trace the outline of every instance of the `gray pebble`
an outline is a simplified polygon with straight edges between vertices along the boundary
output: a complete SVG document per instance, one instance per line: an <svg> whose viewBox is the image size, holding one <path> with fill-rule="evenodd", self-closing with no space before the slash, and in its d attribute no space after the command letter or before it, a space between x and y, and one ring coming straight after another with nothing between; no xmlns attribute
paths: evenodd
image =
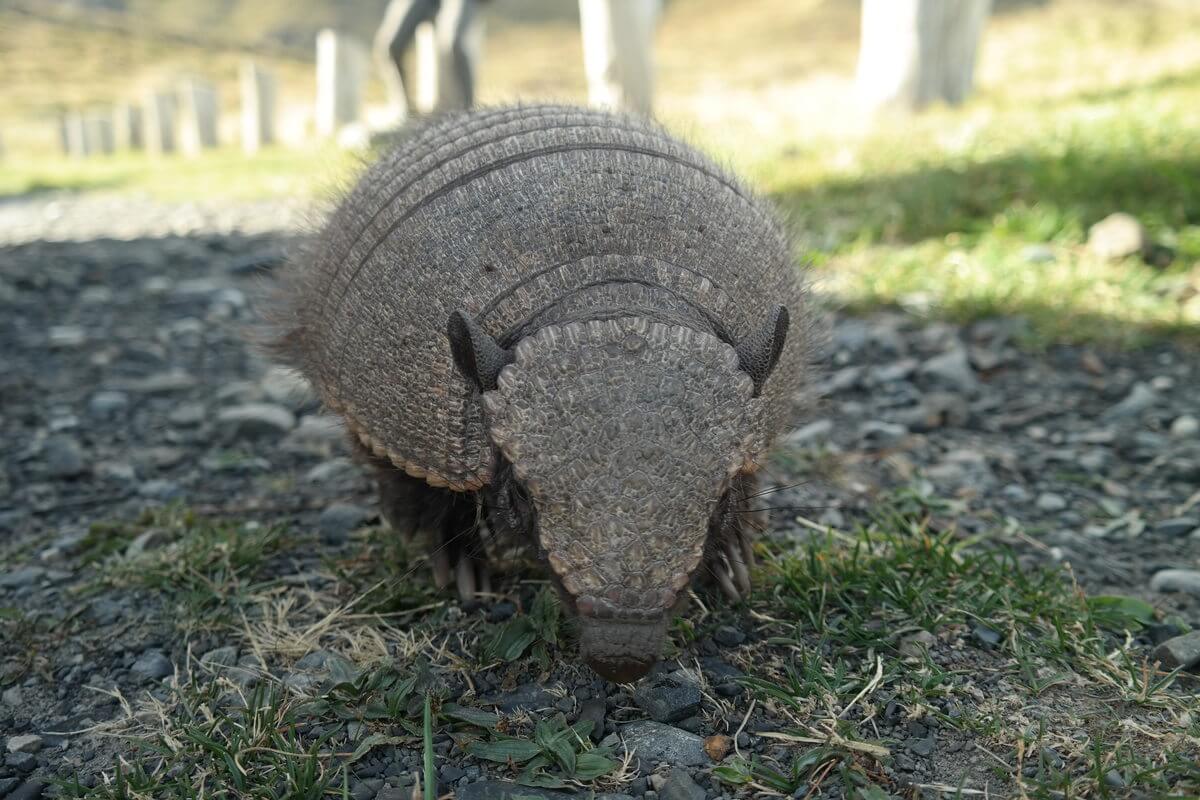
<svg viewBox="0 0 1200 800"><path fill-rule="evenodd" d="M1178 517L1160 521L1154 525L1155 532L1168 537L1180 537L1188 535L1193 531L1200 528L1200 519L1193 517Z"/></svg>
<svg viewBox="0 0 1200 800"><path fill-rule="evenodd" d="M959 344L946 352L927 360L920 368L921 374L935 383L965 394L974 393L981 387L970 363L966 348Z"/></svg>
<svg viewBox="0 0 1200 800"><path fill-rule="evenodd" d="M1186 634L1169 639L1158 646L1153 650L1152 657L1157 660L1167 669L1181 668L1186 670L1200 664L1200 631L1193 631Z"/></svg>
<svg viewBox="0 0 1200 800"><path fill-rule="evenodd" d="M152 649L144 652L134 663L131 668L132 672L146 680L160 680L174 673L174 668L171 662L161 651Z"/></svg>
<svg viewBox="0 0 1200 800"><path fill-rule="evenodd" d="M1158 394L1146 383L1139 382L1135 384L1129 394L1121 401L1104 412L1103 419L1113 420L1136 416L1147 409L1154 405L1158 398Z"/></svg>
<svg viewBox="0 0 1200 800"><path fill-rule="evenodd" d="M1178 439L1194 438L1200 431L1200 421L1195 416L1188 414L1177 417L1172 423L1170 429L1171 436Z"/></svg>
<svg viewBox="0 0 1200 800"><path fill-rule="evenodd" d="M699 711L701 703L701 693L698 687L694 686L668 686L644 687L637 690L634 695L634 701L641 708L655 721L666 723L675 723L693 715Z"/></svg>
<svg viewBox="0 0 1200 800"><path fill-rule="evenodd" d="M91 414L100 417L109 417L126 410L129 406L129 396L123 392L112 390L95 392L88 400L88 409Z"/></svg>
<svg viewBox="0 0 1200 800"><path fill-rule="evenodd" d="M1063 510L1067 508L1068 504L1066 499L1058 494L1050 492L1043 492L1038 497L1036 503L1038 509L1045 512L1055 512Z"/></svg>
<svg viewBox="0 0 1200 800"><path fill-rule="evenodd" d="M318 530L323 541L334 544L345 542L353 531L360 527L374 515L370 510L359 506L341 503L335 503L324 509L318 517Z"/></svg>
<svg viewBox="0 0 1200 800"><path fill-rule="evenodd" d="M670 764L688 766L698 766L706 764L709 760L704 750L703 739L699 736L665 724L651 721L641 721L625 725L621 732L628 749L638 755L644 769L649 769L655 764L662 762Z"/></svg>
<svg viewBox="0 0 1200 800"><path fill-rule="evenodd" d="M706 792L694 780L689 773L679 768L671 769L670 774L658 789L659 798L663 800L705 800Z"/></svg>
<svg viewBox="0 0 1200 800"><path fill-rule="evenodd" d="M87 464L83 448L78 441L71 437L63 435L49 437L45 444L44 455L48 470L52 476L60 478L71 478L84 474L87 470Z"/></svg>
<svg viewBox="0 0 1200 800"><path fill-rule="evenodd" d="M205 653L200 659L200 664L211 667L231 667L237 664L238 654L238 647L229 645L216 648Z"/></svg>
<svg viewBox="0 0 1200 800"><path fill-rule="evenodd" d="M83 345L87 340L86 333L82 327L73 325L60 325L51 327L48 332L48 342L51 347L57 349L74 349Z"/></svg>
<svg viewBox="0 0 1200 800"><path fill-rule="evenodd" d="M36 566L27 566L5 573L0 574L0 589L14 589L28 587L40 580L46 575L46 570Z"/></svg>
<svg viewBox="0 0 1200 800"><path fill-rule="evenodd" d="M223 432L230 437L250 439L276 437L285 434L295 426L296 420L292 411L281 406L264 403L247 403L223 409L218 414L217 421Z"/></svg>
<svg viewBox="0 0 1200 800"><path fill-rule="evenodd" d="M175 482L163 479L153 479L142 483L138 488L138 494L143 497L164 502L180 498L184 494L182 488Z"/></svg>
<svg viewBox="0 0 1200 800"><path fill-rule="evenodd" d="M9 737L6 743L6 747L8 751L14 753L18 752L31 753L35 753L42 749L44 741L41 736L34 734L24 734L15 736Z"/></svg>
<svg viewBox="0 0 1200 800"><path fill-rule="evenodd" d="M896 444L909 434L908 429L903 425L876 420L861 423L858 432L859 437L867 447L888 447Z"/></svg>
<svg viewBox="0 0 1200 800"><path fill-rule="evenodd" d="M1168 569L1157 572L1151 579L1150 588L1157 592L1179 592L1200 596L1200 571L1185 569Z"/></svg>

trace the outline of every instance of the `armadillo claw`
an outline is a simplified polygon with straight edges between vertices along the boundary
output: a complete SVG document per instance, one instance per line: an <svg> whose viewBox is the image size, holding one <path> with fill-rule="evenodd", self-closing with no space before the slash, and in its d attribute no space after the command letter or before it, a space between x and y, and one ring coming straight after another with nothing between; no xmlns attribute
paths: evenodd
<svg viewBox="0 0 1200 800"><path fill-rule="evenodd" d="M751 590L751 581L748 567L744 554L739 546L733 542L727 542L725 546L724 559L729 566L736 586L740 594L747 595Z"/></svg>
<svg viewBox="0 0 1200 800"><path fill-rule="evenodd" d="M460 601L465 603L477 600L491 593L491 584L490 571L483 562L473 559L464 558L459 560L456 569L456 582Z"/></svg>
<svg viewBox="0 0 1200 800"><path fill-rule="evenodd" d="M431 561L435 586L440 590L445 588L450 584L451 578L451 569L449 555L444 548L440 548L432 554Z"/></svg>
<svg viewBox="0 0 1200 800"><path fill-rule="evenodd" d="M713 571L720 587L727 599L736 604L741 601L741 596L734 584L732 578L732 569L729 564L727 556L722 556L720 562Z"/></svg>

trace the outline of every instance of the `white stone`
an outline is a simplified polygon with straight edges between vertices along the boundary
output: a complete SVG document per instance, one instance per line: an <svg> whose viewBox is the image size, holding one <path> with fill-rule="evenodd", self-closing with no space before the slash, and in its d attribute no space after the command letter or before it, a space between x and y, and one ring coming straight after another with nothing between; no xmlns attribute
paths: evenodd
<svg viewBox="0 0 1200 800"><path fill-rule="evenodd" d="M1170 432L1172 437L1182 439L1195 437L1200 431L1200 421L1193 415L1186 414L1178 417L1171 423Z"/></svg>
<svg viewBox="0 0 1200 800"><path fill-rule="evenodd" d="M27 753L35 753L39 751L43 745L43 741L42 737L34 734L11 736L7 741L6 745L9 752L14 753L22 752Z"/></svg>

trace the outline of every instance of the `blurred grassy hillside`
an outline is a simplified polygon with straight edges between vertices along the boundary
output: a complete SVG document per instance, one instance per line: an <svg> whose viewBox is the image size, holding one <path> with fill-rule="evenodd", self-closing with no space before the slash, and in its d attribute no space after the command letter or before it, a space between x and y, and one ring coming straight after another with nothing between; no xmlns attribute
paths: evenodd
<svg viewBox="0 0 1200 800"><path fill-rule="evenodd" d="M852 80L858 29L858 0L671 0L657 36L658 113L665 123L746 174L784 209L825 290L851 306L898 305L916 312L966 319L997 313L1024 313L1042 338L1132 341L1154 332L1197 334L1200 317L1200 3L1190 0L1007 0L989 24L979 66L979 92L964 109L937 109L910 120L868 120L853 105ZM327 0L224 0L209 2L123 0L143 21L132 30L95 29L38 14L0 11L0 122L11 154L0 175L0 195L56 188L146 191L165 198L311 196L351 174L355 159L321 142L246 159L232 147L192 160L127 156L72 163L50 156L16 157L25 130L47 138L44 117L59 103L110 102L183 72L199 72L219 81L229 119L236 107L236 62L250 51L274 67L283 81L282 104L294 111L310 107L314 81L306 41L323 24L338 24L369 36L380 1L336 4ZM480 95L486 103L522 98L584 99L576 4L568 0L498 0L491 5ZM1083 247L1088 227L1115 210L1141 218L1160 247L1161 265L1096 260ZM376 81L370 99L382 97Z"/></svg>

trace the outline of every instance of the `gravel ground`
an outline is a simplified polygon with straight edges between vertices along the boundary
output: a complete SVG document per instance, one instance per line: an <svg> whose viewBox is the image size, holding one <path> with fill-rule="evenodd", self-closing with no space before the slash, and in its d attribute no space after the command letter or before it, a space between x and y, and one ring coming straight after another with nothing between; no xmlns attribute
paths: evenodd
<svg viewBox="0 0 1200 800"><path fill-rule="evenodd" d="M136 200L116 206L62 198L0 207L0 353L0 425L5 443L0 489L0 608L13 621L0 645L0 796L37 797L51 777L75 775L92 785L129 746L105 726L128 716L135 697L166 697L166 685L203 663L266 671L303 693L336 671L339 657L322 648L271 658L218 627L181 626L163 592L106 581L96 560L97 523L126 523L140 534L121 544L126 556L163 547L171 528L145 512L182 502L200 516L317 532L311 546L270 553L268 572L311 599L330 589L329 564L362 561L363 529L377 525L369 483L348 459L342 433L290 376L253 355L238 333L250 313L248 299L296 240L288 229L304 210L272 207L174 208ZM963 536L986 530L1015 548L1027 565L1067 563L1085 591L1143 598L1163 613L1142 647L1148 648L1200 624L1200 373L1195 354L1168 343L1128 354L1068 346L1020 350L1021 322L991 319L964 328L882 313L836 320L816 409L781 446L771 470L782 488L768 498L775 538L801 537L813 524L847 530L868 517L881 496L900 487L953 501L948 517ZM671 798L731 796L735 790L714 780L706 745L768 755L774 710L750 705L735 679L754 655L755 621L734 616L707 630L681 659L636 690L604 684L569 662L449 676L449 698L480 697L502 712L542 707L597 721L596 735L622 732L625 743L640 742L640 763L614 791L624 795ZM892 713L893 702L880 711L879 738L902 744L884 777L896 787L978 782L1003 795L1004 779L986 779L987 757L967 754L966 736L930 720ZM465 798L553 795L549 790L514 789L503 770L464 755L439 735L439 780ZM421 750L394 743L357 762L350 785L354 797L407 798ZM442 606L448 624L498 624L532 601L523 584L482 610ZM958 668L988 670L998 655L954 641ZM294 613L307 620L320 605L314 600ZM821 796L845 791L831 778Z"/></svg>

